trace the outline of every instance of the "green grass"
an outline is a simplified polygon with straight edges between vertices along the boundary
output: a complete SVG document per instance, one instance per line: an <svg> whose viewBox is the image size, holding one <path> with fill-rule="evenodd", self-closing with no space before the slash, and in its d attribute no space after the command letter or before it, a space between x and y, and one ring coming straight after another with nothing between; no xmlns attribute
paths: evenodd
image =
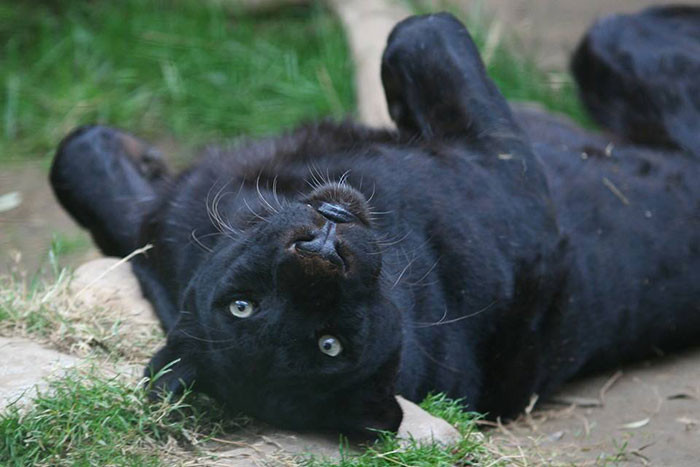
<svg viewBox="0 0 700 467"><path fill-rule="evenodd" d="M50 255L55 257L68 255L83 252L89 249L92 243L88 235L83 231L79 231L74 234L54 233L51 244L50 251Z"/></svg>
<svg viewBox="0 0 700 467"><path fill-rule="evenodd" d="M312 458L307 461L307 465L311 467L326 467L332 465L337 465L343 467L355 467L422 466L429 467L433 466L480 465L490 460L491 456L484 446L482 436L477 434L476 420L480 419L479 415L467 411L460 401L452 400L441 394L434 394L429 396L419 405L433 415L443 418L458 429L462 436L458 442L447 446L432 442L424 442L420 443L412 440L406 445L402 445L393 434L387 433L382 435L381 439L360 455L344 454L339 461ZM497 461L494 465L500 465Z"/></svg>
<svg viewBox="0 0 700 467"><path fill-rule="evenodd" d="M173 141L183 154L204 143L247 135L274 134L299 122L325 116L341 117L354 111L352 68L340 23L318 3L310 7L287 7L264 13L243 13L230 6L236 2L182 0L164 1L151 0L39 2L0 0L0 160L20 160L49 156L62 136L77 125L96 122L122 127L149 139ZM530 59L519 57L498 45L488 53L488 70L507 98L540 102L547 108L567 114L581 122L588 123L569 77L562 75L554 85L550 76L539 71ZM483 49L488 39L491 21L475 9L470 15L458 13L469 25L478 45Z"/></svg>
<svg viewBox="0 0 700 467"><path fill-rule="evenodd" d="M193 405L184 402L185 396L173 402L152 403L146 400L143 381L137 383L99 376L95 369L73 370L62 378L51 381L49 387L38 395L28 409L15 404L0 415L0 466L56 465L169 465L187 449L192 459L197 455L192 439L203 440L222 431L225 427L207 417L203 402ZM211 401L206 401L207 406L211 409Z"/></svg>
<svg viewBox="0 0 700 467"><path fill-rule="evenodd" d="M212 401L202 396L187 395L175 401L155 403L146 400L144 382L127 382L119 378L104 378L93 368L70 371L66 376L51 381L47 389L37 395L30 406L12 405L0 415L0 465L13 466L44 465L165 465L198 459L203 462L212 454L199 449L203 442L239 429L238 421L228 422L224 425L212 416ZM477 465L489 458L479 437L474 436L476 416L463 410L459 402L438 395L428 397L421 406L435 415L442 416L457 427L464 436L458 443L448 446L432 443L411 443L403 448L393 435L387 434L360 455L345 454L339 461L298 458L298 464L318 467L336 465L347 467L362 466L432 466Z"/></svg>
<svg viewBox="0 0 700 467"><path fill-rule="evenodd" d="M0 6L0 159L8 160L49 155L63 136L76 125L95 122L123 127L149 139L172 138L187 149L208 141L238 136L274 133L301 121L328 115L341 116L353 108L352 70L342 30L337 20L320 6L283 8L269 14L244 14L224 6L231 3L188 0L158 1L143 0L38 2L3 0Z"/></svg>

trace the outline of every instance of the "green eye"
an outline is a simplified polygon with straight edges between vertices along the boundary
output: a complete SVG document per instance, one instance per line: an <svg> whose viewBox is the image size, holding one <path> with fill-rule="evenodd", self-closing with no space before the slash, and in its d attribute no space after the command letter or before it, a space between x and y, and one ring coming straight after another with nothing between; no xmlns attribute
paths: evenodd
<svg viewBox="0 0 700 467"><path fill-rule="evenodd" d="M230 303L229 308L230 312L235 316L239 318L246 318L252 315L255 310L255 305L252 301L244 300L235 300Z"/></svg>
<svg viewBox="0 0 700 467"><path fill-rule="evenodd" d="M319 348L321 352L329 356L334 357L338 356L342 351L342 346L340 342L336 337L329 335L324 335L319 338L318 343Z"/></svg>

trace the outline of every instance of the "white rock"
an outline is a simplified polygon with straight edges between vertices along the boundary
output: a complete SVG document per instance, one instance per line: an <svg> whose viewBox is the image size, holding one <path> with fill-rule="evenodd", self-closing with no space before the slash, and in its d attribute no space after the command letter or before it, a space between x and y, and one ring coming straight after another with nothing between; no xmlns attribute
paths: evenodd
<svg viewBox="0 0 700 467"><path fill-rule="evenodd" d="M76 300L81 302L88 308L102 307L114 313L114 318L122 320L129 326L158 326L158 321L151 305L143 296L138 282L128 262L120 262L119 258L106 257L90 261L77 268L70 286L70 290Z"/></svg>
<svg viewBox="0 0 700 467"><path fill-rule="evenodd" d="M41 347L40 345L24 338L0 337L0 353L3 357L0 367L0 409L4 409L9 404L17 400L24 404L31 399L36 393L37 388L41 389L46 387L46 378L60 376L68 369L76 365L81 361L79 358Z"/></svg>
<svg viewBox="0 0 700 467"><path fill-rule="evenodd" d="M403 411L404 417L398 431L398 437L404 440L408 440L413 439L419 442L429 442L433 441L443 444L449 444L457 441L462 437L458 430L443 419L432 415L414 403L405 399L400 396L395 396Z"/></svg>

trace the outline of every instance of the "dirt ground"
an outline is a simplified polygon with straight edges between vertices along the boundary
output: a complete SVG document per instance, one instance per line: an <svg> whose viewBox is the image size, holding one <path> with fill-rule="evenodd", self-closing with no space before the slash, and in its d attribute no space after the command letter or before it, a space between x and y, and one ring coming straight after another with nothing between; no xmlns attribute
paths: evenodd
<svg viewBox="0 0 700 467"><path fill-rule="evenodd" d="M564 389L555 397L556 403L541 403L516 423L494 427L492 435L505 445L513 446L515 461L522 449L531 463L614 463L668 466L688 466L700 464L700 350L693 350L681 354L664 357L577 381ZM3 166L0 170L0 196L18 192L21 200L17 206L0 212L0 273L13 269L17 251L22 252L22 269L32 272L45 261L52 235L57 232L77 245L64 259L66 263L77 264L97 255L93 247L85 245L87 236L79 230L57 205L48 186L46 168L37 163L18 167ZM504 32L513 33L524 50L533 55L543 67L554 70L564 70L568 55L594 17L611 12L631 11L653 4L673 3L668 1L618 0L559 1L553 0L489 0L484 6L504 27ZM462 5L473 2L456 1Z"/></svg>
<svg viewBox="0 0 700 467"><path fill-rule="evenodd" d="M0 197L15 198L14 207L7 205L0 211L0 273L7 273L14 269L33 274L42 266L48 266L48 254L53 238L68 240L73 244L71 250L62 259L63 263L74 265L98 255L91 243L87 234L80 230L62 209L55 200L48 183L48 170L40 163L30 163L5 165L0 168Z"/></svg>
<svg viewBox="0 0 700 467"><path fill-rule="evenodd" d="M669 466L696 466L700 464L700 350L695 349L684 353L648 361L570 383L551 400L539 404L536 409L519 420L504 427L495 427L493 432L496 442L503 445L521 446L533 462L585 465L615 464Z"/></svg>
<svg viewBox="0 0 700 467"><path fill-rule="evenodd" d="M509 44L534 58L541 68L548 71L562 71L567 69L569 56L588 27L599 17L615 13L631 13L653 5L664 5L684 3L700 5L700 0L681 1L667 0L486 0L481 3L485 19L492 18L502 25L500 34ZM444 2L456 5L468 11L474 8L479 0L448 0Z"/></svg>

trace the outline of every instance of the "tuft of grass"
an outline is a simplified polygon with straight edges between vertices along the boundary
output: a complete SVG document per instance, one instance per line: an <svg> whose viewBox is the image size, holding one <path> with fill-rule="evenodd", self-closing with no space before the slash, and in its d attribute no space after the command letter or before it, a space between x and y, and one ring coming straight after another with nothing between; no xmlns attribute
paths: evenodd
<svg viewBox="0 0 700 467"><path fill-rule="evenodd" d="M484 436L478 433L476 421L480 418L478 414L467 412L461 401L450 399L443 394L431 394L419 405L434 416L443 418L458 429L462 436L456 443L445 445L435 442L419 442L415 440L401 441L392 433L382 433L376 443L368 447L362 454L354 455L345 450L339 461L311 458L305 460L304 465L315 467L325 467L333 465L344 467L427 466L481 465L485 462L490 462L494 465L502 465L496 460L492 460L492 454L484 444Z"/></svg>
<svg viewBox="0 0 700 467"><path fill-rule="evenodd" d="M12 405L0 415L0 464L6 466L45 465L171 465L184 455L190 458L198 458L197 444L222 431L224 427L208 418L202 408L184 402L187 394L174 401L153 403L145 397L146 380L126 382L122 377L105 378L92 367L72 370L62 378L51 381L48 388L36 396L30 406Z"/></svg>
<svg viewBox="0 0 700 467"><path fill-rule="evenodd" d="M0 149L0 160L23 159L48 155L67 132L78 124L99 123L126 128L147 138L173 137L187 149L206 142L241 135L258 135L277 132L300 121L331 115L339 116L353 110L352 67L341 26L337 20L321 6L279 8L272 13L244 13L223 2L187 0L162 1L154 0L35 2L0 1Z"/></svg>
<svg viewBox="0 0 700 467"><path fill-rule="evenodd" d="M72 234L66 234L57 232L52 235L50 250L50 254L55 258L86 251L92 246L91 240L87 233L83 231L78 231Z"/></svg>
<svg viewBox="0 0 700 467"><path fill-rule="evenodd" d="M463 436L468 436L475 432L476 428L476 422L483 416L475 412L468 411L466 406L461 399L452 399L448 397L443 393L431 393L418 405L432 415L443 419L457 428Z"/></svg>

